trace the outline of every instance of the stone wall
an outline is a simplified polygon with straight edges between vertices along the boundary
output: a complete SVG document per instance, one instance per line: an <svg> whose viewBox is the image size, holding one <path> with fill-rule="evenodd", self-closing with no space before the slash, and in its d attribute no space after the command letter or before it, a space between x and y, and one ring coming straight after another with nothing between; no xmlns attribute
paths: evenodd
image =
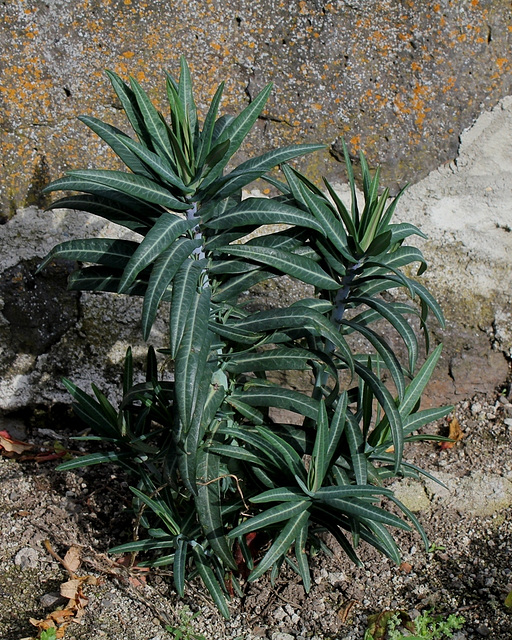
<svg viewBox="0 0 512 640"><path fill-rule="evenodd" d="M126 77L134 75L159 104L164 99L164 71L177 72L179 56L185 54L192 68L200 103L203 108L219 81L226 80L224 110L237 110L270 80L275 84L273 95L249 145L260 150L287 143L321 141L330 146L324 154L306 159L311 175L339 175L340 139L346 139L353 153L364 148L372 164L383 163L385 180L396 185L415 181L456 154L459 134L483 111L511 92L511 5L500 0L298 0L230 0L180 1L172 0L11 0L0 4L0 128L2 132L0 194L4 218L12 215L19 206L46 204L40 187L67 169L94 165L113 166L114 160L75 117L90 114L119 125L119 109L103 70L109 68Z"/></svg>

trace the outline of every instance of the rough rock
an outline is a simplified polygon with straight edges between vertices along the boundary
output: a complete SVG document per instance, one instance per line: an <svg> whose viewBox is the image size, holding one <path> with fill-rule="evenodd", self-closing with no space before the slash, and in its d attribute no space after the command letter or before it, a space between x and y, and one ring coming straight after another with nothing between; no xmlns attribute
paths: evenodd
<svg viewBox="0 0 512 640"><path fill-rule="evenodd" d="M436 471L435 476L443 485L428 478L421 481L405 481L393 483L392 487L396 497L404 503L412 512L427 512L433 504L473 516L488 516L512 505L512 481L508 478L493 474L486 474L476 471L467 476L460 478L450 473Z"/></svg>
<svg viewBox="0 0 512 640"><path fill-rule="evenodd" d="M87 391L92 381L112 395L118 393L121 366L127 347L133 344L136 361L142 363L147 349L140 337L140 300L105 294L78 294L66 291L66 282L69 265L61 262L53 263L36 276L35 271L45 254L59 241L90 235L118 235L123 232L111 226L106 226L92 216L74 212L49 213L30 208L21 211L4 225L0 226L0 244L4 249L1 262L2 279L0 286L0 410L11 412L40 405L48 407L61 402L69 403L69 396L61 382L62 377L68 377ZM155 326L151 341L159 346L165 342L163 317Z"/></svg>
<svg viewBox="0 0 512 640"><path fill-rule="evenodd" d="M487 516L512 505L512 481L504 477L494 475L484 474L479 471L476 471L462 478L458 478L448 473L436 472L436 478L444 484L446 488L427 478L425 482L427 492L433 500L455 510L475 516Z"/></svg>
<svg viewBox="0 0 512 640"><path fill-rule="evenodd" d="M195 78L202 114L215 86L227 78L224 109L231 112L246 104L271 80L276 90L251 140L251 151L297 142L323 141L330 147L323 155L307 158L310 174L339 174L340 140L346 138L352 153L365 148L373 166L382 162L385 176L396 185L415 180L456 155L459 133L510 91L512 85L511 58L510 4L501 0L441 1L343 0L289 3L281 0L219 2L136 2L132 0L80 0L73 2L30 0L13 0L0 4L0 113L2 168L0 191L4 216L9 217L19 206L46 204L40 187L66 170L86 165L115 166L115 158L75 118L84 113L120 125L119 105L102 70L109 68L127 78L131 73L163 108L165 71L178 72L180 54L188 56Z"/></svg>

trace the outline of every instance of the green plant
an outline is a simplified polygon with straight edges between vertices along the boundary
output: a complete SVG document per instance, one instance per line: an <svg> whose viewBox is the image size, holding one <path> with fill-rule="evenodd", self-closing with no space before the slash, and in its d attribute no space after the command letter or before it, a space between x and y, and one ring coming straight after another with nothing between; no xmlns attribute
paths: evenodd
<svg viewBox="0 0 512 640"><path fill-rule="evenodd" d="M55 640L56 638L56 629L55 627L51 627L42 631L39 637L40 640Z"/></svg>
<svg viewBox="0 0 512 640"><path fill-rule="evenodd" d="M405 239L420 232L411 224L390 222L399 198L390 201L387 189L380 195L378 170L374 178L361 155L364 205L359 209L351 163L345 150L352 199L348 209L326 180L327 195L286 163L297 156L319 149L321 145L302 145L271 151L226 172L227 164L262 111L271 88L264 89L237 117L217 116L222 90L221 84L200 128L187 64L182 59L179 83L167 77L170 122L159 113L134 79L129 86L113 73L108 73L137 140L93 118L81 118L119 155L131 172L93 170L75 171L49 185L45 191L72 190L82 193L57 200L51 207L86 210L139 233L143 240L84 239L65 242L54 248L41 266L58 257L87 262L70 277L71 289L119 292L143 297L142 332L147 339L161 301L170 301L169 344L159 350L170 359L173 378L159 376L155 349L148 347L145 382L135 382L131 351L126 354L122 401L116 409L95 386L93 398L69 381L64 382L74 399L76 412L95 432L86 438L104 446L97 452L60 465L61 470L106 462L121 464L133 475L133 506L149 537L113 548L113 552L149 552L145 565L172 565L175 588L183 595L186 580L199 574L223 615L228 616L227 596L242 592L240 578L255 580L269 570L273 581L285 561L301 575L306 591L311 585L307 548L325 546L318 532L329 531L352 561L360 563L355 550L362 539L399 563L400 551L387 527L410 528L385 505L396 505L429 543L416 517L382 484L389 477L428 474L403 459L404 444L428 437L415 433L424 425L445 415L450 408L419 410L420 399L441 352L437 346L418 370L418 339L409 321L417 321L429 343L426 322L431 311L442 325L442 312L426 288L402 269L418 261L420 275L426 266L420 250L402 245ZM242 294L264 280L287 276L312 287L311 296L282 308L249 313ZM288 389L275 382L276 370L310 371L314 381L309 395ZM280 192L276 197L242 199L241 188L262 177ZM399 334L408 355L403 364L382 334L383 323ZM296 424L283 423L274 417L276 408L296 413ZM369 346L365 353L357 353L350 340L359 334ZM279 164L284 180L267 173ZM287 225L269 234L268 225ZM404 301L406 296L419 301L419 307Z"/></svg>
<svg viewBox="0 0 512 640"><path fill-rule="evenodd" d="M381 623L375 624L376 620L371 621L369 629L365 633L364 640L398 640L442 640L446 638L452 638L454 631L461 629L465 622L464 617L451 614L444 620L442 616L434 615L432 611L424 611L413 622L405 612L386 611L376 617Z"/></svg>
<svg viewBox="0 0 512 640"><path fill-rule="evenodd" d="M179 622L178 626L174 626L166 625L165 629L170 633L175 640L206 640L205 636L201 634L197 634L194 630L192 622L201 614L198 612L192 614L186 605L179 613Z"/></svg>

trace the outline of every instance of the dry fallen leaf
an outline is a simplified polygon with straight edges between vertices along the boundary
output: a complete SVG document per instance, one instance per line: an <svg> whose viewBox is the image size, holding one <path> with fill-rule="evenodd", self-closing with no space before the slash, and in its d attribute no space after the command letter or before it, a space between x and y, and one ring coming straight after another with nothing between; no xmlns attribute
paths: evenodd
<svg viewBox="0 0 512 640"><path fill-rule="evenodd" d="M129 554L117 559L116 564L125 567L129 570L132 575L128 576L128 580L132 586L137 587L144 586L146 583L146 576L143 574L150 571L148 567L138 567L136 561L134 564L131 554Z"/></svg>
<svg viewBox="0 0 512 640"><path fill-rule="evenodd" d="M69 548L64 558L61 558L53 549L49 541L45 539L44 543L47 550L56 560L60 562L70 575L70 579L60 585L60 595L68 600L67 605L61 609L57 609L49 614L45 619L40 620L30 619L31 624L37 627L39 632L52 627L56 627L56 638L59 639L64 637L66 629L70 622L78 622L85 613L85 608L89 601L83 591L83 587L87 584L94 585L99 584L99 579L90 575L82 576L77 576L75 572L80 565L80 547L73 545Z"/></svg>
<svg viewBox="0 0 512 640"><path fill-rule="evenodd" d="M368 621L368 631L373 639L374 640L384 640L387 636L387 623L393 616L397 615L402 626L413 633L416 631L415 626L407 612L402 610L387 610L380 613L369 616Z"/></svg>
<svg viewBox="0 0 512 640"><path fill-rule="evenodd" d="M8 453L21 454L29 450L33 449L33 445L11 438L10 434L6 430L2 430L0 433L0 449L4 449Z"/></svg>
<svg viewBox="0 0 512 640"><path fill-rule="evenodd" d="M412 565L409 563L404 561L400 564L399 569L403 572L407 574L411 573L413 569Z"/></svg>
<svg viewBox="0 0 512 640"><path fill-rule="evenodd" d="M81 561L81 548L76 545L72 545L68 550L63 559L66 569L70 572L74 572L80 567Z"/></svg>
<svg viewBox="0 0 512 640"><path fill-rule="evenodd" d="M455 444L463 438L465 434L463 433L459 422L456 417L450 421L449 426L449 432L448 436L452 442L442 442L439 447L444 450L453 448Z"/></svg>
<svg viewBox="0 0 512 640"><path fill-rule="evenodd" d="M345 624L353 608L359 601L352 599L347 602L338 610L337 615L340 617L342 624Z"/></svg>

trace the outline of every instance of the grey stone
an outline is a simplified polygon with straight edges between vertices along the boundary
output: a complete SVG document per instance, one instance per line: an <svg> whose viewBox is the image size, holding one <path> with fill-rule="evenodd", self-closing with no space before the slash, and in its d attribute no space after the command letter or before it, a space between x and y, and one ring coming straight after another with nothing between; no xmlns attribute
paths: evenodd
<svg viewBox="0 0 512 640"><path fill-rule="evenodd" d="M5 214L24 204L46 205L47 198L40 188L63 170L96 164L100 154L102 162L117 165L100 144L91 144L89 131L75 120L79 113L93 114L119 127L119 105L102 71L115 68L123 77L136 76L160 104L162 100L164 71L177 72L180 52L186 52L197 78L198 102L203 114L212 86L227 78L226 94L229 111L248 103L271 80L277 89L249 144L263 150L273 143L286 144L320 139L331 147L322 155L307 160L311 172L339 173L341 137L347 140L355 157L360 147L368 150L371 164L383 163L385 176L397 185L423 177L428 171L456 156L459 135L479 114L509 92L512 85L509 60L506 55L511 47L508 4L500 0L482 0L470 3L374 2L307 2L298 5L262 0L258 3L236 0L219 8L213 3L58 3L31 1L5 4L0 31L0 84L9 89L0 116L4 133L2 156L6 174L0 181ZM20 34L13 45L13 33Z"/></svg>
<svg viewBox="0 0 512 640"><path fill-rule="evenodd" d="M474 516L487 516L507 507L512 504L512 482L501 476L477 472L462 478L458 478L447 473L437 472L435 476L445 484L446 488L439 486L428 478L424 480L428 494L438 502L458 511L470 514Z"/></svg>
<svg viewBox="0 0 512 640"><path fill-rule="evenodd" d="M394 491L395 496L408 508L414 512L422 512L430 510L430 501L425 491L425 488L421 482L407 479L401 481L397 481L392 484L390 488Z"/></svg>
<svg viewBox="0 0 512 640"><path fill-rule="evenodd" d="M15 556L14 561L15 565L20 567L22 569L33 569L38 567L39 563L39 556L38 552L34 549L30 547L26 547L21 549Z"/></svg>

